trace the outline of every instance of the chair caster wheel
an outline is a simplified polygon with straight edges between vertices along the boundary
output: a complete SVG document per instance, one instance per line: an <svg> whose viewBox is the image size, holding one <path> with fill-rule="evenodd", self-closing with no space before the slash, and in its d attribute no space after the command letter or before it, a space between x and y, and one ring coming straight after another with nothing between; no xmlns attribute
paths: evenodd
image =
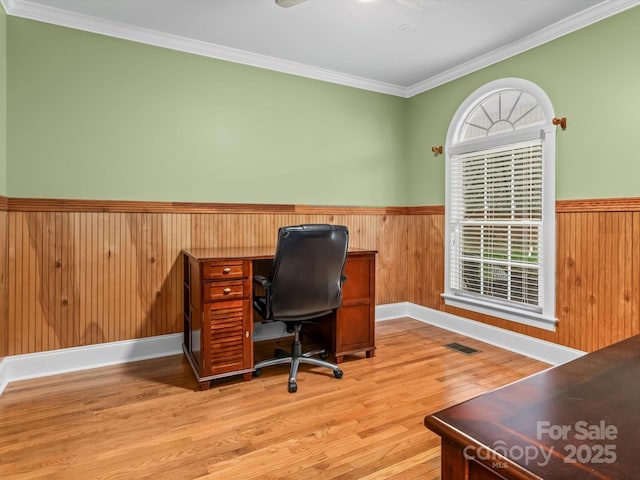
<svg viewBox="0 0 640 480"><path fill-rule="evenodd" d="M328 358L328 354L324 351L319 354L319 358L322 360L326 360Z"/></svg>
<svg viewBox="0 0 640 480"><path fill-rule="evenodd" d="M342 378L343 376L343 371L340 369L335 369L333 372L334 377L338 379Z"/></svg>
<svg viewBox="0 0 640 480"><path fill-rule="evenodd" d="M262 374L262 370L260 369L255 369L253 372L253 377L258 377Z"/></svg>
<svg viewBox="0 0 640 480"><path fill-rule="evenodd" d="M288 384L288 391L289 393L293 393L297 392L297 384L292 382Z"/></svg>

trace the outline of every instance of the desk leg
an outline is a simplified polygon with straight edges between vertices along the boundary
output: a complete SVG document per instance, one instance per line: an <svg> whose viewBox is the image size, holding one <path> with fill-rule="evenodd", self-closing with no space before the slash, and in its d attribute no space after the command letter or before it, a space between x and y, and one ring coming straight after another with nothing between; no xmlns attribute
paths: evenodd
<svg viewBox="0 0 640 480"><path fill-rule="evenodd" d="M375 356L375 349L370 349L372 350L365 350L366 358L371 358ZM335 357L335 363L338 364L342 363L344 359L344 355L338 355L336 356ZM362 352L361 351L355 351L351 353L357 354Z"/></svg>
<svg viewBox="0 0 640 480"><path fill-rule="evenodd" d="M206 381L204 382L200 382L200 390L202 391L209 390L210 388L210 381Z"/></svg>
<svg viewBox="0 0 640 480"><path fill-rule="evenodd" d="M441 480L469 479L468 463L463 456L461 448L451 443L444 439L441 440Z"/></svg>

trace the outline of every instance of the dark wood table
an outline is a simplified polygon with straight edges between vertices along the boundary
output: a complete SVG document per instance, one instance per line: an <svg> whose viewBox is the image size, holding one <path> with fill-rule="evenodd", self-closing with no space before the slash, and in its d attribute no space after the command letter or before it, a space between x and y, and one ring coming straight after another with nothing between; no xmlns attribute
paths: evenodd
<svg viewBox="0 0 640 480"><path fill-rule="evenodd" d="M442 480L483 479L640 479L640 335L628 339L565 364L544 371L509 385L425 417L425 426L442 437Z"/></svg>

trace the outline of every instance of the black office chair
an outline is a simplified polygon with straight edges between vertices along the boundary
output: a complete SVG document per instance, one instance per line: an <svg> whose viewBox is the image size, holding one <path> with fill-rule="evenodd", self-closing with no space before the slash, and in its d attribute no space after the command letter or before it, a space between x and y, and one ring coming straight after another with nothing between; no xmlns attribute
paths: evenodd
<svg viewBox="0 0 640 480"><path fill-rule="evenodd" d="M300 339L301 324L312 321L320 321L338 309L341 304L342 285L346 278L343 272L347 253L349 233L347 227L336 225L314 224L279 228L276 251L271 272L268 278L258 275L254 277L254 282L264 288L265 296L254 295L254 307L265 320L280 321L284 322L288 331L295 333L290 352L276 351L277 358L259 362L254 365L256 376L260 374L260 368L278 364L291 363L288 386L289 393L297 392L296 377L300 362L330 368L335 378L341 378L344 374L336 365L323 360L327 357L323 349L303 354ZM321 359L312 358L313 355L321 355Z"/></svg>

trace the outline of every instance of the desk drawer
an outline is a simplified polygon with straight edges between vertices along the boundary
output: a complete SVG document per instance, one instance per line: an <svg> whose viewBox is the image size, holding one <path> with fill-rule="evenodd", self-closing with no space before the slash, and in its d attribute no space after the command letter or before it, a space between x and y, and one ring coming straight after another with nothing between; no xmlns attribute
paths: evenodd
<svg viewBox="0 0 640 480"><path fill-rule="evenodd" d="M202 273L203 280L216 280L230 278L241 278L246 276L244 270L242 261L232 262L233 261L218 262L214 261L204 262L202 268L203 272Z"/></svg>
<svg viewBox="0 0 640 480"><path fill-rule="evenodd" d="M238 280L236 281L212 282L207 282L203 283L203 302L210 302L223 300L240 299L245 298L249 291L248 280Z"/></svg>

